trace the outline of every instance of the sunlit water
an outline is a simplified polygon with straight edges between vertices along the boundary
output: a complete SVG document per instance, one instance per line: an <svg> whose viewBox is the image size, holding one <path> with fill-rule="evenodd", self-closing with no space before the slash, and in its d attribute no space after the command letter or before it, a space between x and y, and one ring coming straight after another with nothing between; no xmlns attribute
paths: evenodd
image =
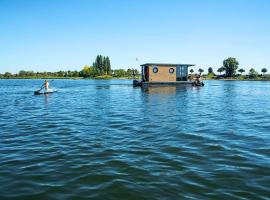
<svg viewBox="0 0 270 200"><path fill-rule="evenodd" d="M47 96L34 96L32 92L42 84L42 80L0 80L0 199L116 199L263 199L270 199L270 82L207 81L205 87L197 88L189 86L167 87L133 88L130 80L97 81L93 80L55 80L51 83L60 91Z"/></svg>

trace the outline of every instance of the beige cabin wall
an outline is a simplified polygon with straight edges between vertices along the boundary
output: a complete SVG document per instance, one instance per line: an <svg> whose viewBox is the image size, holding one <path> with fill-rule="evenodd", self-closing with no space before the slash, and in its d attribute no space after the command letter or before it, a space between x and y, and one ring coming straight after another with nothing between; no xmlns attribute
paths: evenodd
<svg viewBox="0 0 270 200"><path fill-rule="evenodd" d="M157 66L155 67L158 67L158 71L157 73L153 73L153 69L155 66L150 66L149 69L149 82L175 82L176 80L176 67L167 66L169 67L163 66L161 67ZM169 73L169 69L172 68L174 69L174 73L173 74Z"/></svg>

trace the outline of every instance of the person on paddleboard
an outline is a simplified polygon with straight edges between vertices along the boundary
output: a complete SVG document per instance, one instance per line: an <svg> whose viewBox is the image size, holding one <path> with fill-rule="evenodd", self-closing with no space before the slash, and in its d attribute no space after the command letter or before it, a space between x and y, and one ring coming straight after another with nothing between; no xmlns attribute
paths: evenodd
<svg viewBox="0 0 270 200"><path fill-rule="evenodd" d="M49 83L46 79L44 82L44 87L46 91L49 89Z"/></svg>
<svg viewBox="0 0 270 200"><path fill-rule="evenodd" d="M52 89L53 88L49 88L49 81L45 80L40 89L37 90L33 93L36 95L42 94L46 94L51 93L57 91ZM51 82L54 80L50 81Z"/></svg>

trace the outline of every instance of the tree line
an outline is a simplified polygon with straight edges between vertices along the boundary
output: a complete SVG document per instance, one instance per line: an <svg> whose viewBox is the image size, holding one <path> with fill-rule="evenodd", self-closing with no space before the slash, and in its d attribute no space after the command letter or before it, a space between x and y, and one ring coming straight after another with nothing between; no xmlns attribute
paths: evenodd
<svg viewBox="0 0 270 200"><path fill-rule="evenodd" d="M85 65L82 70L78 71L77 70L73 71L69 70L68 71L46 72L36 72L32 71L22 70L17 73L13 74L9 72L5 72L4 74L0 74L0 78L74 78L79 77L86 78L107 77L128 77L137 76L139 75L139 71L137 69L133 69L133 68L125 70L126 69L111 69L111 65L110 58L107 56L97 55L96 59L95 60L92 65L92 66Z"/></svg>
<svg viewBox="0 0 270 200"><path fill-rule="evenodd" d="M217 69L217 72L220 74L216 77L221 77L232 78L240 75L242 76L245 71L245 69L241 68L239 68L239 62L235 59L237 58L229 57L223 61L223 65ZM248 72L248 77L251 78L255 78L260 74L254 68L250 68L250 69ZM216 76L212 67L210 67L209 66L207 75L210 76ZM268 72L267 68L263 67L261 70L262 75L264 75ZM205 71L201 68L198 69L199 74L201 74ZM190 69L190 73L193 74L195 70L191 69ZM238 72L239 74L236 73Z"/></svg>
<svg viewBox="0 0 270 200"><path fill-rule="evenodd" d="M47 72L38 72L21 70L19 73L14 74L7 72L3 74L0 74L0 78L70 78L74 77L90 78L103 77L107 78L114 77L131 77L140 75L139 70L131 68L126 70L124 69L111 69L111 65L110 58L107 56L97 55L97 56L91 67L90 65L85 65L82 70L78 71L74 71L68 70L69 71ZM209 66L207 75L210 77L220 77L231 78L236 77L240 75L242 76L246 69L239 68L239 62L234 57L229 57L223 61L223 65L217 69L218 75L215 74L213 68ZM248 72L248 78L256 78L260 74L252 67ZM269 71L265 67L261 69L261 73L264 75ZM201 68L198 69L199 74L201 74L205 71ZM192 69L190 69L191 76L195 71Z"/></svg>
<svg viewBox="0 0 270 200"><path fill-rule="evenodd" d="M107 56L98 55L92 65L92 66L85 65L82 70L81 72L81 76L85 78L105 77L111 76L114 77L126 77L137 76L139 75L139 71L136 69L126 69L128 70L122 69L111 69L111 66L109 57Z"/></svg>
<svg viewBox="0 0 270 200"><path fill-rule="evenodd" d="M17 73L13 74L9 72L5 72L4 74L0 74L0 78L48 78L52 77L63 78L80 77L80 71L72 71L70 70L66 71L48 72L35 72L31 70L31 71L22 70Z"/></svg>

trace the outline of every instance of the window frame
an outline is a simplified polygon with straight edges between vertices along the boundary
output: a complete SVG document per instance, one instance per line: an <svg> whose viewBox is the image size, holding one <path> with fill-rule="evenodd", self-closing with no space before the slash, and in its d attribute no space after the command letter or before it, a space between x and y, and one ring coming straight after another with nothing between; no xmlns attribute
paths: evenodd
<svg viewBox="0 0 270 200"><path fill-rule="evenodd" d="M174 68L169 68L168 72L169 70L169 74L174 74L175 70ZM171 70L172 70L172 71L171 72Z"/></svg>
<svg viewBox="0 0 270 200"><path fill-rule="evenodd" d="M159 71L157 66L153 66L152 72L155 74L159 72L157 71Z"/></svg>

